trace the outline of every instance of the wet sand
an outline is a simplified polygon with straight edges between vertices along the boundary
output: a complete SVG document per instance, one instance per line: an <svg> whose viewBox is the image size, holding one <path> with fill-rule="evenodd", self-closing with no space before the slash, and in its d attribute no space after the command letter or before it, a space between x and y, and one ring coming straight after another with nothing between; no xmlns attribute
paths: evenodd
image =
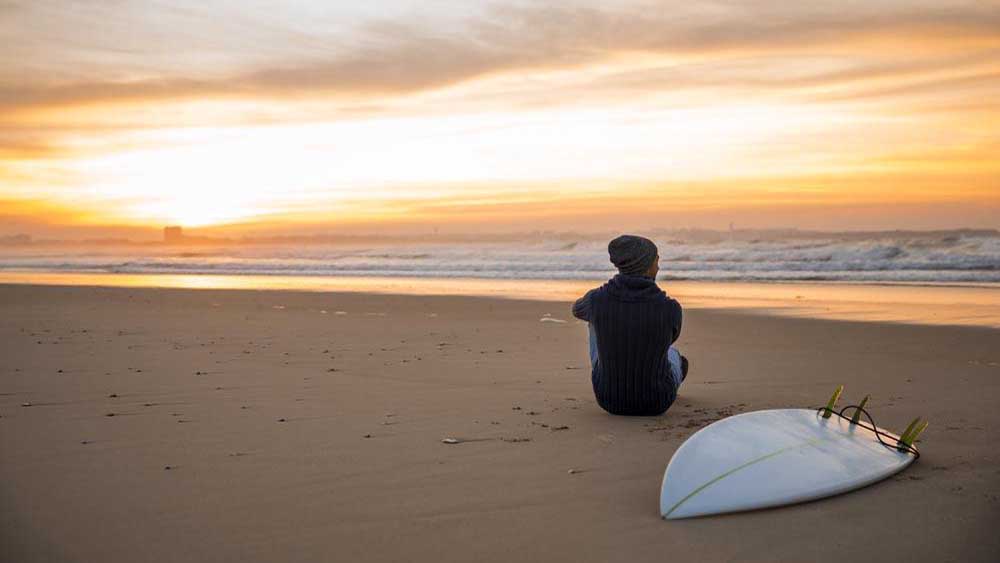
<svg viewBox="0 0 1000 563"><path fill-rule="evenodd" d="M990 328L906 325L792 318L689 307L680 346L693 364L676 406L659 418L620 418L603 413L591 399L584 326L569 316L569 303L461 297L272 291L114 288L0 285L0 561L665 561L840 561L847 560L996 561L1000 550L994 527L1000 519L1000 412L1000 331ZM858 492L794 507L667 523L658 516L658 492L665 464L681 442L699 428L724 416L757 409L819 406L841 382L850 401L870 392L877 423L898 431L917 414L932 421L920 445L923 457L903 474Z"/></svg>
<svg viewBox="0 0 1000 563"><path fill-rule="evenodd" d="M934 284L825 282L673 281L660 279L660 283L688 307L717 308L794 317L856 321L989 327L1000 329L1000 285L989 283ZM387 276L345 276L177 274L134 274L99 272L61 272L0 270L0 284L120 287L150 287L174 289L260 289L336 293L363 293L396 295L496 297L545 301L571 301L605 280L528 280L473 278L422 278Z"/></svg>

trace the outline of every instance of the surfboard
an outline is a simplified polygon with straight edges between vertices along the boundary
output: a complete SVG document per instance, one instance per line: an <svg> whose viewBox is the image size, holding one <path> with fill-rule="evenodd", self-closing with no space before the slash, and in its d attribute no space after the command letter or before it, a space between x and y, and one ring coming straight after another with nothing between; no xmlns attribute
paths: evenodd
<svg viewBox="0 0 1000 563"><path fill-rule="evenodd" d="M878 441L873 431L840 416L824 417L822 410L802 409L777 409L746 413L719 420L695 433L675 452L664 474L660 495L660 513L668 520L772 507L808 501L854 490L884 479L906 468L916 457L914 453L887 447ZM894 444L900 437L878 428L884 439ZM839 396L839 389L830 406Z"/></svg>

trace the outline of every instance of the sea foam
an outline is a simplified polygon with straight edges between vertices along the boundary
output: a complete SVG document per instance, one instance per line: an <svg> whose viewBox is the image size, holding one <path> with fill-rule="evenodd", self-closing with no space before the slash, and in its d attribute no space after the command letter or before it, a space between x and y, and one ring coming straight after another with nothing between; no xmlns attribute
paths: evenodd
<svg viewBox="0 0 1000 563"><path fill-rule="evenodd" d="M0 247L0 270L95 272L142 274L190 274L328 276L385 276L390 277L585 280L601 280L613 274L604 239L584 238L570 240L564 235L499 242L384 244L307 244L223 245L181 249L164 245L134 245L92 248L33 245ZM844 234L757 237L718 235L712 236L683 236L675 234L653 237L660 250L661 279L692 280L909 282L926 283L1000 283L1000 235L988 233L958 234Z"/></svg>

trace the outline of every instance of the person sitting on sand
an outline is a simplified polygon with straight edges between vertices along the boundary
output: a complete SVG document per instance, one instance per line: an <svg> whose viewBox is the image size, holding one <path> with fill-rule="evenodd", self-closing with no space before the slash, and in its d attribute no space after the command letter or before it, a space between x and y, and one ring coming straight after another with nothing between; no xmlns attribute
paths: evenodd
<svg viewBox="0 0 1000 563"><path fill-rule="evenodd" d="M641 236L621 235L608 244L610 260L620 272L602 286L589 291L573 305L572 315L589 323L590 353L593 387L598 404L611 414L645 416L662 414L671 406L688 371L688 361L673 346L681 333L682 309L679 303L665 294L657 285L655 279L658 272L658 249L652 241Z"/></svg>

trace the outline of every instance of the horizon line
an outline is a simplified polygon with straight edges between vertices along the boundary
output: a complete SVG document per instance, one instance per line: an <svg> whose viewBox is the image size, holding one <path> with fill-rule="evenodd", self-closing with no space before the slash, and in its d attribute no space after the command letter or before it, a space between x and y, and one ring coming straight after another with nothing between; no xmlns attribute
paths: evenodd
<svg viewBox="0 0 1000 563"><path fill-rule="evenodd" d="M592 240L627 232L623 230L606 229L591 231L554 230L541 229L535 230L478 232L438 232L432 231L397 233L365 233L351 234L331 232L323 233L300 233L228 236L195 234L200 228L181 227L185 232L169 242L163 238L138 239L129 237L39 238L30 233L20 232L0 236L0 246L14 246L75 244L175 245L304 243L318 244L344 242L377 241L394 242L402 239L411 240L416 238L423 242L476 242L518 240L533 236L547 236L557 238L577 238ZM701 227L635 229L631 231L656 236L683 235L719 236L730 235L795 236L802 237L845 236L850 237L959 235L1000 236L1000 229L959 227L931 229L856 229L831 230L796 227L746 228L732 227L728 229ZM177 227L169 225L162 228Z"/></svg>

